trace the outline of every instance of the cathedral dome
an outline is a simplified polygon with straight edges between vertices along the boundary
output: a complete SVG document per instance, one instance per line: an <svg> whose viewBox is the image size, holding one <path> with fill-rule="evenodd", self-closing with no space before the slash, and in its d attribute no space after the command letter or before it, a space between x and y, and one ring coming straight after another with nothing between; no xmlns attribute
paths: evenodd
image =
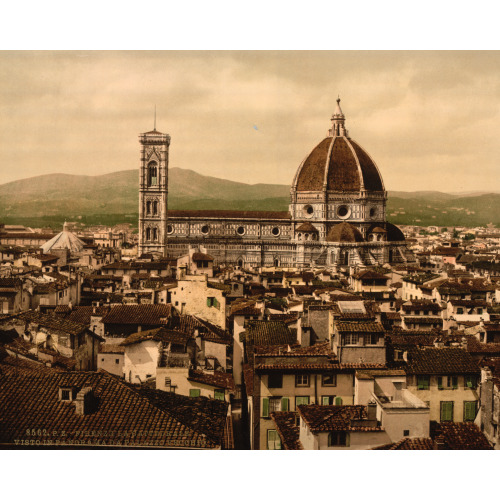
<svg viewBox="0 0 500 500"><path fill-rule="evenodd" d="M332 125L327 137L320 142L305 159L299 167L292 186L297 191L317 191L356 192L364 191L383 192L384 188L383 182L377 167L365 150L349 137L344 126L345 118L340 107L340 99L337 99L337 108L331 119Z"/></svg>
<svg viewBox="0 0 500 500"><path fill-rule="evenodd" d="M328 232L326 237L326 241L338 243L343 242L348 243L363 242L364 239L360 231L355 227L349 223L343 222L332 227Z"/></svg>

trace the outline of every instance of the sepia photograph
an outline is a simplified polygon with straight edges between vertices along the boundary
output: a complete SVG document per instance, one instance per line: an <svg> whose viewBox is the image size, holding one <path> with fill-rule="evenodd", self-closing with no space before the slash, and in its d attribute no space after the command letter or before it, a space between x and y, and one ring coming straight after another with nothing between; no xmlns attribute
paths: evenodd
<svg viewBox="0 0 500 500"><path fill-rule="evenodd" d="M69 494L76 499L111 495L122 499L284 495L291 498L343 495L385 499L391 495L476 495L494 489L494 479L480 480L470 472L475 465L485 477L495 477L494 451L500 449L500 146L500 53L494 45L495 16L454 3L452 9L433 3L401 8L397 2L360 3L353 7L323 1L304 6L257 2L237 7L229 2L139 5L122 2L119 7L92 1L72 13L65 2L6 6L0 65L0 455L8 494L29 498ZM24 9L22 31L15 25Z"/></svg>

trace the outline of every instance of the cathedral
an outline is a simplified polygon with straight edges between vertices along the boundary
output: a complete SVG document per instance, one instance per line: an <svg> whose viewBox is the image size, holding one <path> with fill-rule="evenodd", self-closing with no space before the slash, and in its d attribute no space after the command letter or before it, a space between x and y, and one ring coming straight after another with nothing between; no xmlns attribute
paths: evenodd
<svg viewBox="0 0 500 500"><path fill-rule="evenodd" d="M158 253L163 256L178 257L187 253L189 248L203 246L214 259L214 263L250 267L330 267L338 265L371 265L414 261L413 254L407 249L403 233L394 225L386 221L386 204L387 196L379 169L362 147L350 137L345 127L345 118L338 98L336 109L331 119L332 125L326 137L319 142L299 165L290 190L290 203L288 212L209 210L168 210L168 163L170 136L154 130L140 135L141 153L139 211L139 254Z"/></svg>

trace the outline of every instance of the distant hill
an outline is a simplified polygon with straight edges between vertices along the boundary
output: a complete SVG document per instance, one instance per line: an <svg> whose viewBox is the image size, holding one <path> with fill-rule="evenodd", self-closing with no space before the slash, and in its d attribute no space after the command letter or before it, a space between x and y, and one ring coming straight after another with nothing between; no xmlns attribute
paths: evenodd
<svg viewBox="0 0 500 500"><path fill-rule="evenodd" d="M138 203L138 170L128 170L97 176L58 174L44 175L0 185L0 222L11 223L23 223L27 225L46 225L58 227L64 219L75 219L83 222L108 224L120 222L137 223ZM266 184L247 184L199 174L191 170L172 168L169 172L169 208L177 209L287 210L289 201L289 185ZM401 192L391 190L388 195L388 219L397 224L438 225L485 225L491 222L500 226L500 194L452 194L435 191Z"/></svg>

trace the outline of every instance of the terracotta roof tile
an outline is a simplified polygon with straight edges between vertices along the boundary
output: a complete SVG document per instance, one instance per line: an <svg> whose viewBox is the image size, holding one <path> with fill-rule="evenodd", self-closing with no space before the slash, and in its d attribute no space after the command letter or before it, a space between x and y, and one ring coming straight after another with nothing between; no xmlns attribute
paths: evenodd
<svg viewBox="0 0 500 500"><path fill-rule="evenodd" d="M300 433L300 428L296 424L296 420L298 416L298 412L271 412L270 416L276 425L276 429L279 435L284 449L289 450L302 450L303 446L299 439Z"/></svg>
<svg viewBox="0 0 500 500"><path fill-rule="evenodd" d="M102 318L102 322L105 324L125 324L148 325L164 325L168 319L172 314L172 304L141 304L139 305L121 305L112 307L108 314Z"/></svg>
<svg viewBox="0 0 500 500"><path fill-rule="evenodd" d="M438 424L436 434L441 436L444 440L448 448L452 450L492 450L492 448L485 436L475 424L471 422L445 422Z"/></svg>
<svg viewBox="0 0 500 500"><path fill-rule="evenodd" d="M126 385L123 381L104 372L73 372L38 375L6 376L0 374L0 405L1 409L0 444L13 447L25 445L24 439L33 439L28 445L36 445L38 440L43 447L50 440L59 446L120 446L168 448L173 447L214 448L222 445L227 409L227 403L203 398L190 398L152 389L142 389ZM86 415L76 415L74 403L59 401L59 387L91 388L94 400L93 409ZM40 429L42 436L27 436L27 429Z"/></svg>
<svg viewBox="0 0 500 500"><path fill-rule="evenodd" d="M441 348L433 347L428 347L424 348L414 348L408 351L408 363L406 369L407 373L412 374L438 375L443 374L455 374L470 373L479 374L479 367L469 353L465 349L446 347Z"/></svg>
<svg viewBox="0 0 500 500"><path fill-rule="evenodd" d="M189 373L188 380L212 386L226 389L233 394L235 391L235 385L233 377L231 373L221 372L215 371L212 373L208 373L197 370L191 370Z"/></svg>
<svg viewBox="0 0 500 500"><path fill-rule="evenodd" d="M356 431L377 432L385 430L381 427L375 426L371 427L358 424L361 420L367 422L367 410L366 406L360 405L299 405L298 411L313 433L338 430L349 431Z"/></svg>
<svg viewBox="0 0 500 500"><path fill-rule="evenodd" d="M297 340L296 333L292 332L284 322L278 321L249 321L247 327L247 331L242 332L242 337L244 338L247 345L253 345L257 346L264 345L295 344Z"/></svg>

